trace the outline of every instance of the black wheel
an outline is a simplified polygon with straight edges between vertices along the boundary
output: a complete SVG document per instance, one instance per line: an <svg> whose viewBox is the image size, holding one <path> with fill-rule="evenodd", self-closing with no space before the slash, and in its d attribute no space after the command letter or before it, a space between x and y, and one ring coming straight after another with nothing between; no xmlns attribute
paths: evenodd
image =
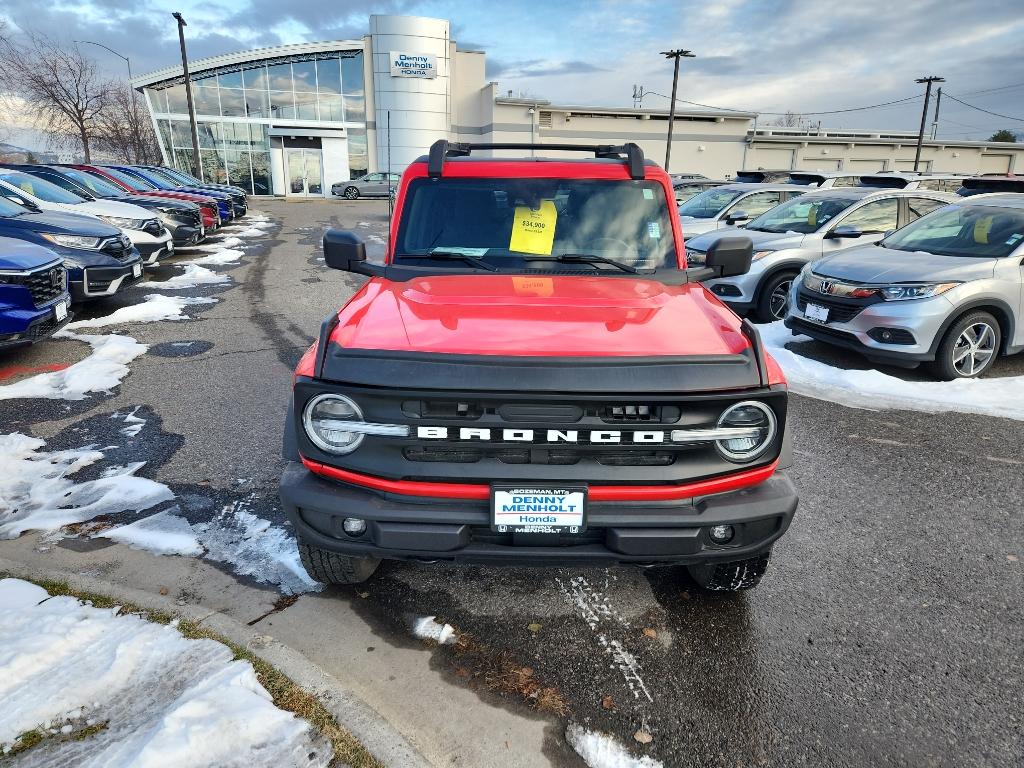
<svg viewBox="0 0 1024 768"><path fill-rule="evenodd" d="M999 324L991 314L981 311L968 313L953 324L947 331L938 348L933 368L936 375L943 380L950 380L976 377L987 371L993 364L999 352L1001 344L1001 333Z"/></svg>
<svg viewBox="0 0 1024 768"><path fill-rule="evenodd" d="M689 575L701 588L711 591L732 592L754 588L759 584L768 566L770 552L751 558L736 561L704 563L687 567Z"/></svg>
<svg viewBox="0 0 1024 768"><path fill-rule="evenodd" d="M300 541L298 547L301 561L308 574L317 581L324 584L356 584L364 582L373 575L380 563L379 558L359 558L347 556L321 549Z"/></svg>
<svg viewBox="0 0 1024 768"><path fill-rule="evenodd" d="M343 195L344 199L353 200L357 199L360 195L358 188L350 186L345 188Z"/></svg>
<svg viewBox="0 0 1024 768"><path fill-rule="evenodd" d="M772 322L783 319L786 315L789 304L789 293L797 273L793 272L781 272L770 277L760 289L755 310L756 319L763 322Z"/></svg>

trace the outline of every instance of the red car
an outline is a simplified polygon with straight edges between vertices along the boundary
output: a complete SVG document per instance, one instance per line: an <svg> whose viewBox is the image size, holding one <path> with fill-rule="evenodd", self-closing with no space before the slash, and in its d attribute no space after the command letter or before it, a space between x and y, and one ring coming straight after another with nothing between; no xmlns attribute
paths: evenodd
<svg viewBox="0 0 1024 768"><path fill-rule="evenodd" d="M211 198L200 195L182 192L164 191L153 188L144 187L142 182L127 175L120 173L115 170L93 165L77 164L68 164L69 166L98 176L133 194L176 199L197 203L200 207L204 227L208 232L214 230L220 226L221 222L219 215L217 201Z"/></svg>
<svg viewBox="0 0 1024 768"><path fill-rule="evenodd" d="M756 586L765 572L773 543L788 529L799 500L784 470L793 460L786 423L787 389L780 367L767 355L754 326L733 314L699 280L746 273L752 263L749 238L720 239L702 269L688 269L671 180L661 168L644 159L639 147L439 143L407 169L401 182L384 263L367 263L364 244L354 233L331 230L323 237L326 266L371 277L340 311L330 315L296 369L285 435L280 497L298 536L301 559L310 576L324 583L355 583L370 577L382 558L500 564L682 565L706 590L733 591ZM596 156L584 159L473 157L475 150L588 151Z"/></svg>

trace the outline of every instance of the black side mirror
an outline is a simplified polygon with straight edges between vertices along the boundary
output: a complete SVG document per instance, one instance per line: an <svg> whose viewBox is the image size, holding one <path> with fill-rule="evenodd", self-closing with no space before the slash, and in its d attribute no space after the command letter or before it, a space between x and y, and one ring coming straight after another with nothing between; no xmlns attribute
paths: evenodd
<svg viewBox="0 0 1024 768"><path fill-rule="evenodd" d="M323 246L325 262L329 268L352 272L358 271L358 266L366 262L365 244L354 232L331 229L326 232L323 239Z"/></svg>
<svg viewBox="0 0 1024 768"><path fill-rule="evenodd" d="M858 228L851 225L839 225L828 234L828 239L856 238L861 237L864 233Z"/></svg>
<svg viewBox="0 0 1024 768"><path fill-rule="evenodd" d="M744 210L738 210L727 215L726 222L729 225L749 220L749 215Z"/></svg>
<svg viewBox="0 0 1024 768"><path fill-rule="evenodd" d="M705 260L705 266L717 272L718 277L733 277L745 274L749 271L752 262L753 248L751 239L747 237L722 237L711 244L706 253Z"/></svg>

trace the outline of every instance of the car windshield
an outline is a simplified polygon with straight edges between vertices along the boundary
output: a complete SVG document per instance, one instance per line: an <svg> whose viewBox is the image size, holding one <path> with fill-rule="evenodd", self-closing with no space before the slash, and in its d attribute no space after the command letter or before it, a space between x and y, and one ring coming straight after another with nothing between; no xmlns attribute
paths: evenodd
<svg viewBox="0 0 1024 768"><path fill-rule="evenodd" d="M19 189L27 194L45 202L61 204L78 204L84 202L83 198L56 185L28 174L12 171L0 172L0 179L13 187Z"/></svg>
<svg viewBox="0 0 1024 768"><path fill-rule="evenodd" d="M0 197L0 217L7 218L18 216L29 213L29 209Z"/></svg>
<svg viewBox="0 0 1024 768"><path fill-rule="evenodd" d="M74 169L62 169L62 174L75 182L91 191L98 197L121 197L125 195L124 190L117 186L98 177L88 173Z"/></svg>
<svg viewBox="0 0 1024 768"><path fill-rule="evenodd" d="M668 202L661 184L654 181L620 181L569 179L475 178L414 179L409 186L397 240L396 263L418 264L431 258L467 262L478 260L489 269L566 269L565 263L579 264L578 270L651 270L678 265Z"/></svg>
<svg viewBox="0 0 1024 768"><path fill-rule="evenodd" d="M813 197L801 196L782 203L759 216L749 223L746 228L750 230L781 233L790 232L806 234L819 230L838 215L858 201L858 198L840 197Z"/></svg>
<svg viewBox="0 0 1024 768"><path fill-rule="evenodd" d="M691 198L678 207L678 215L696 218L712 218L722 211L726 206L742 194L743 190L715 188L700 193Z"/></svg>
<svg viewBox="0 0 1024 768"><path fill-rule="evenodd" d="M192 184L202 184L203 182L197 178L177 169L162 167L157 169L164 174L164 175L183 183Z"/></svg>
<svg viewBox="0 0 1024 768"><path fill-rule="evenodd" d="M170 182L160 178L155 174L146 172L140 169L132 169L124 171L129 177L144 180L157 189L163 190L167 190L180 185L176 182Z"/></svg>
<svg viewBox="0 0 1024 768"><path fill-rule="evenodd" d="M999 258L1012 254L1024 240L1024 209L977 205L951 205L939 209L909 224L880 242L883 247L906 251L917 251L954 257Z"/></svg>
<svg viewBox="0 0 1024 768"><path fill-rule="evenodd" d="M148 179L154 177L159 180L174 185L181 185L183 182L174 175L161 168L146 168L144 171Z"/></svg>
<svg viewBox="0 0 1024 768"><path fill-rule="evenodd" d="M136 176L127 174L115 168L103 168L104 172L133 189L147 191L157 189L156 185L154 185Z"/></svg>

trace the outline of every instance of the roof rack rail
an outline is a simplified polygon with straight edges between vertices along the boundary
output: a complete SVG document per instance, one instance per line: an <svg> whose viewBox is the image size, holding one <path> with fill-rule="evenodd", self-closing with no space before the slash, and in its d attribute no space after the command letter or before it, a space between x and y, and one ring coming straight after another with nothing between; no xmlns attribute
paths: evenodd
<svg viewBox="0 0 1024 768"><path fill-rule="evenodd" d="M645 179L645 159L642 149L636 144L631 142L620 145L537 144L529 143L471 143L451 142L442 139L435 142L430 147L428 159L428 175L433 178L442 177L445 160L449 157L462 157L470 155L472 151L489 150L546 150L592 152L598 158L624 159L628 166L631 179Z"/></svg>

